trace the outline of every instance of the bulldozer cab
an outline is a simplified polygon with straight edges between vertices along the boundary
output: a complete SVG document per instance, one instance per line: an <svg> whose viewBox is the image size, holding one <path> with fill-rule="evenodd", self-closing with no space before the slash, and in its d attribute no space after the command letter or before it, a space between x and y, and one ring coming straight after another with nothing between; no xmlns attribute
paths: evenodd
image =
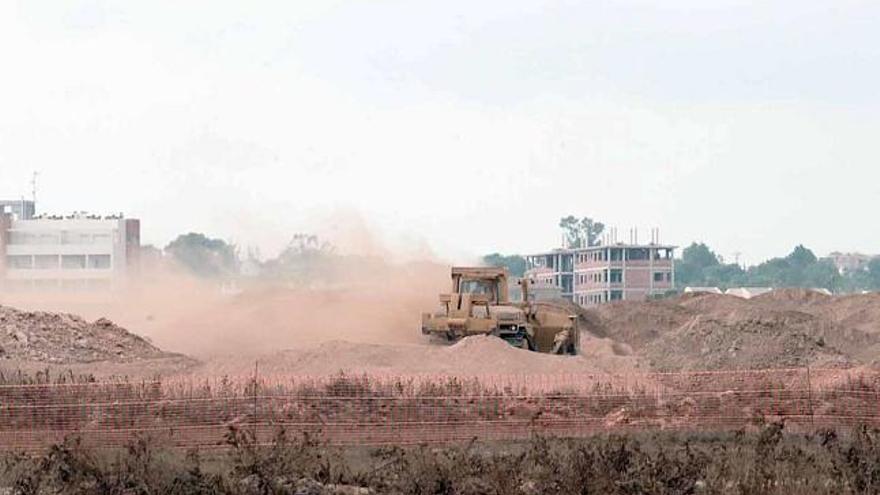
<svg viewBox="0 0 880 495"><path fill-rule="evenodd" d="M487 304L504 304L508 302L508 276L506 268L472 268L452 267L452 293L460 295L469 294L472 300L481 301L485 299Z"/></svg>
<svg viewBox="0 0 880 495"><path fill-rule="evenodd" d="M454 267L451 274L452 284L451 292L440 295L441 311L434 313L422 313L421 330L423 334L437 336L450 341L473 335L494 335L517 347L525 348L535 351L557 354L576 354L578 341L576 320L566 309L548 304L531 302L527 297L522 302L510 302L508 290L508 270L503 267ZM523 279L521 283L524 297L528 294L528 280Z"/></svg>

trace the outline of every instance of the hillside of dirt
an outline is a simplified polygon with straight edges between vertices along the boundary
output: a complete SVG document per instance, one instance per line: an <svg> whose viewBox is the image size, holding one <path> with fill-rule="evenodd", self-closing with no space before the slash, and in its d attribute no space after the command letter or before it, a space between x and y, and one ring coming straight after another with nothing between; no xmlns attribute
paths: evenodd
<svg viewBox="0 0 880 495"><path fill-rule="evenodd" d="M0 359L61 364L104 362L124 362L172 356L140 337L118 326L105 318L89 322L77 316L64 313L22 311L0 305Z"/></svg>
<svg viewBox="0 0 880 495"><path fill-rule="evenodd" d="M688 295L663 300L642 302L623 301L588 310L592 315L586 328L590 332L630 346L654 370L697 370L779 368L807 366L826 367L845 367L873 363L880 346L880 294L833 297L802 289L786 289L774 291L749 301L731 296L710 294Z"/></svg>

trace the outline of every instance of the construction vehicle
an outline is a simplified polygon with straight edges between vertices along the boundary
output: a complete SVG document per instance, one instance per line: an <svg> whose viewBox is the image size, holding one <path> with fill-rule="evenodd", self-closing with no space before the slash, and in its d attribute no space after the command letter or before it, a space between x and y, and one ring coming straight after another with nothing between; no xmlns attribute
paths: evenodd
<svg viewBox="0 0 880 495"><path fill-rule="evenodd" d="M453 267L451 271L452 285L451 293L440 295L441 310L436 313L423 313L421 319L421 330L423 334L430 335L451 342L473 335L494 335L517 347L534 351L557 354L576 354L578 350L578 340L577 317L564 307L548 302L529 301L529 282L526 278L520 281L523 296L521 302L513 302L509 300L508 273L505 267Z"/></svg>

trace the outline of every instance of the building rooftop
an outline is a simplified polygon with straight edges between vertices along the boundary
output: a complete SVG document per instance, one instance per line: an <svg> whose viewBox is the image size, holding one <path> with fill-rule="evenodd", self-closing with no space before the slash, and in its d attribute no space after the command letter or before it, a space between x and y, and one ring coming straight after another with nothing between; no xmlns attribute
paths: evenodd
<svg viewBox="0 0 880 495"><path fill-rule="evenodd" d="M621 248L644 249L654 248L655 249L677 249L679 246L668 244L641 244L619 243L615 243L613 244L607 244L577 248L556 248L550 251L539 253L529 254L525 256L542 256L558 254L566 254L608 248Z"/></svg>
<svg viewBox="0 0 880 495"><path fill-rule="evenodd" d="M53 215L43 214L37 215L27 220L118 220L125 219L124 214L102 215L91 214L84 212L76 212L66 215Z"/></svg>

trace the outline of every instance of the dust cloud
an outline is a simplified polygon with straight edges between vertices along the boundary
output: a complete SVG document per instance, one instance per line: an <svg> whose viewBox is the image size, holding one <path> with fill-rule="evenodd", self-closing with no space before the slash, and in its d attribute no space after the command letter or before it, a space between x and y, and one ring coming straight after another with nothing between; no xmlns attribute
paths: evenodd
<svg viewBox="0 0 880 495"><path fill-rule="evenodd" d="M0 293L0 304L31 310L66 312L80 315L90 320L105 317L135 333L145 337L164 350L183 353L204 361L226 356L246 357L330 341L385 344L415 344L425 342L419 330L419 314L436 308L438 293L448 289L449 265L433 259L399 261L364 229L348 232L346 252L332 258L332 283L294 284L266 277L237 280L234 286L223 286L220 281L198 279L182 270L167 266L145 268L138 280L125 290L113 293ZM369 248L367 256L354 252L358 244Z"/></svg>

